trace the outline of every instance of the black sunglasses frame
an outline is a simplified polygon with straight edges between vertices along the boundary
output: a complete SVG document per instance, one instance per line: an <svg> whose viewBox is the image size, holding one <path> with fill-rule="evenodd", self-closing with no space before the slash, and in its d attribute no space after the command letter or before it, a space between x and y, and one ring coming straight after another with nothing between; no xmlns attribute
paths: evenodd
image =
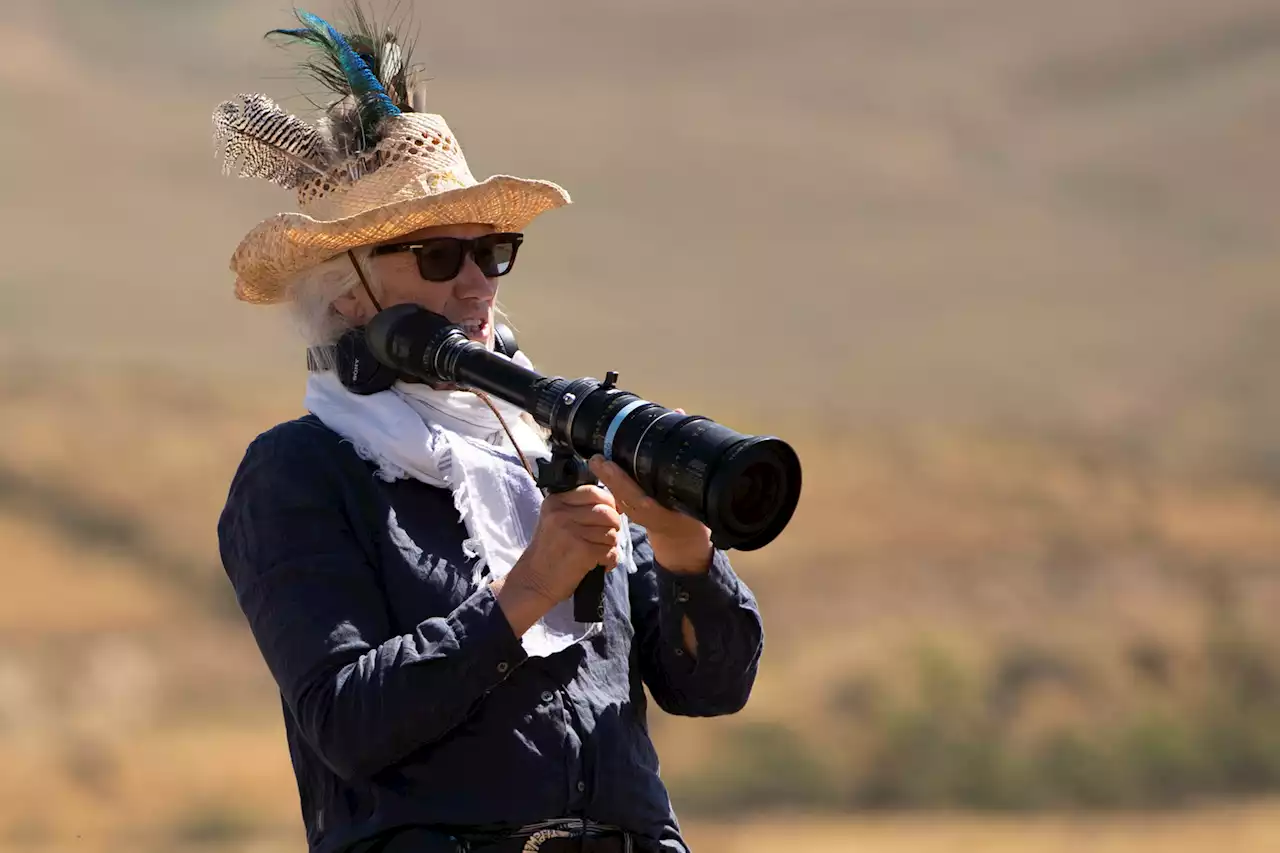
<svg viewBox="0 0 1280 853"><path fill-rule="evenodd" d="M475 260L477 250L489 246L509 244L511 248L511 255L505 270L491 274L476 260L482 271L489 278L500 277L510 272L514 267L519 248L523 240L523 234L519 232L497 232L474 238L436 237L413 241L375 246L371 254L376 256L412 250L416 257L420 276L426 281L439 282L450 281L460 273L468 256ZM460 246L457 263L451 274L445 277L429 276L426 267L427 262L426 251L434 245L447 243Z"/></svg>

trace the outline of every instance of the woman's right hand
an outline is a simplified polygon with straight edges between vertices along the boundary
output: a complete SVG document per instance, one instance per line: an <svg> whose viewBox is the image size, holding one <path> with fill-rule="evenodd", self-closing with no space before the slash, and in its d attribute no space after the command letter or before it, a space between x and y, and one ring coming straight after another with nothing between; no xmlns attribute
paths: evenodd
<svg viewBox="0 0 1280 853"><path fill-rule="evenodd" d="M529 545L498 588L500 603L518 637L534 623L559 602L572 596L580 581L598 564L611 571L621 559L621 519L613 495L601 487L588 485L566 492L549 495L542 504L536 528Z"/></svg>

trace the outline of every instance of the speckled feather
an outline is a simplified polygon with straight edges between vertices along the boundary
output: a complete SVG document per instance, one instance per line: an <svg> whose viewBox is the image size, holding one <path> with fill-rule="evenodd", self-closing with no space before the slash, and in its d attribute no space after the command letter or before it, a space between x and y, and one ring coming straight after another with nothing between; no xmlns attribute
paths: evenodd
<svg viewBox="0 0 1280 853"><path fill-rule="evenodd" d="M215 145L223 159L223 173L269 180L287 189L291 189L313 174L322 174L330 161L330 145L320 131L303 120L287 112L268 97L259 93L238 96L219 105L213 116Z"/></svg>

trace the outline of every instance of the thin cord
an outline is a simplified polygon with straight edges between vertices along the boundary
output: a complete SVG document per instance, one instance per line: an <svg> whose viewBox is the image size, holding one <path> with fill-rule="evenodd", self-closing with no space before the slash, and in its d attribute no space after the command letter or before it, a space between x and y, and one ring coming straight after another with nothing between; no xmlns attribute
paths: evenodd
<svg viewBox="0 0 1280 853"><path fill-rule="evenodd" d="M537 476L528 462L515 439L505 420L496 407L485 393L474 389L467 389L473 392L483 401L488 405L498 419L516 451L520 459L522 464L532 477L536 480Z"/></svg>
<svg viewBox="0 0 1280 853"><path fill-rule="evenodd" d="M361 267L357 261L355 256L352 250L348 250L347 253L365 291L377 312L381 312L383 309L374 295Z"/></svg>

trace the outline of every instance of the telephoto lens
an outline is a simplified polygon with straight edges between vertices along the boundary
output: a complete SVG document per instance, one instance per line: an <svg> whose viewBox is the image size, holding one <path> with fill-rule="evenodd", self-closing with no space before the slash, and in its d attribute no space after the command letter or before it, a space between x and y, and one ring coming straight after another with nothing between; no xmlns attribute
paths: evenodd
<svg viewBox="0 0 1280 853"><path fill-rule="evenodd" d="M795 451L778 437L741 434L704 416L681 414L613 386L616 377L611 375L603 382L594 379L556 380L538 397L535 418L586 458L598 453L619 465L637 481L643 491L664 506L694 516L711 529L716 547L752 550L765 546L780 534L793 515L800 494L801 466Z"/></svg>
<svg viewBox="0 0 1280 853"><path fill-rule="evenodd" d="M794 514L801 490L801 465L793 448L779 437L742 434L703 416L681 414L616 387L616 374L607 374L606 379L546 377L468 339L461 327L417 305L397 305L380 312L366 326L366 339L377 360L419 379L452 383L493 394L529 412L558 441L586 459L598 454L615 462L634 478L644 492L666 507L695 517L710 529L715 546L722 549L754 550L765 546L780 534Z"/></svg>

